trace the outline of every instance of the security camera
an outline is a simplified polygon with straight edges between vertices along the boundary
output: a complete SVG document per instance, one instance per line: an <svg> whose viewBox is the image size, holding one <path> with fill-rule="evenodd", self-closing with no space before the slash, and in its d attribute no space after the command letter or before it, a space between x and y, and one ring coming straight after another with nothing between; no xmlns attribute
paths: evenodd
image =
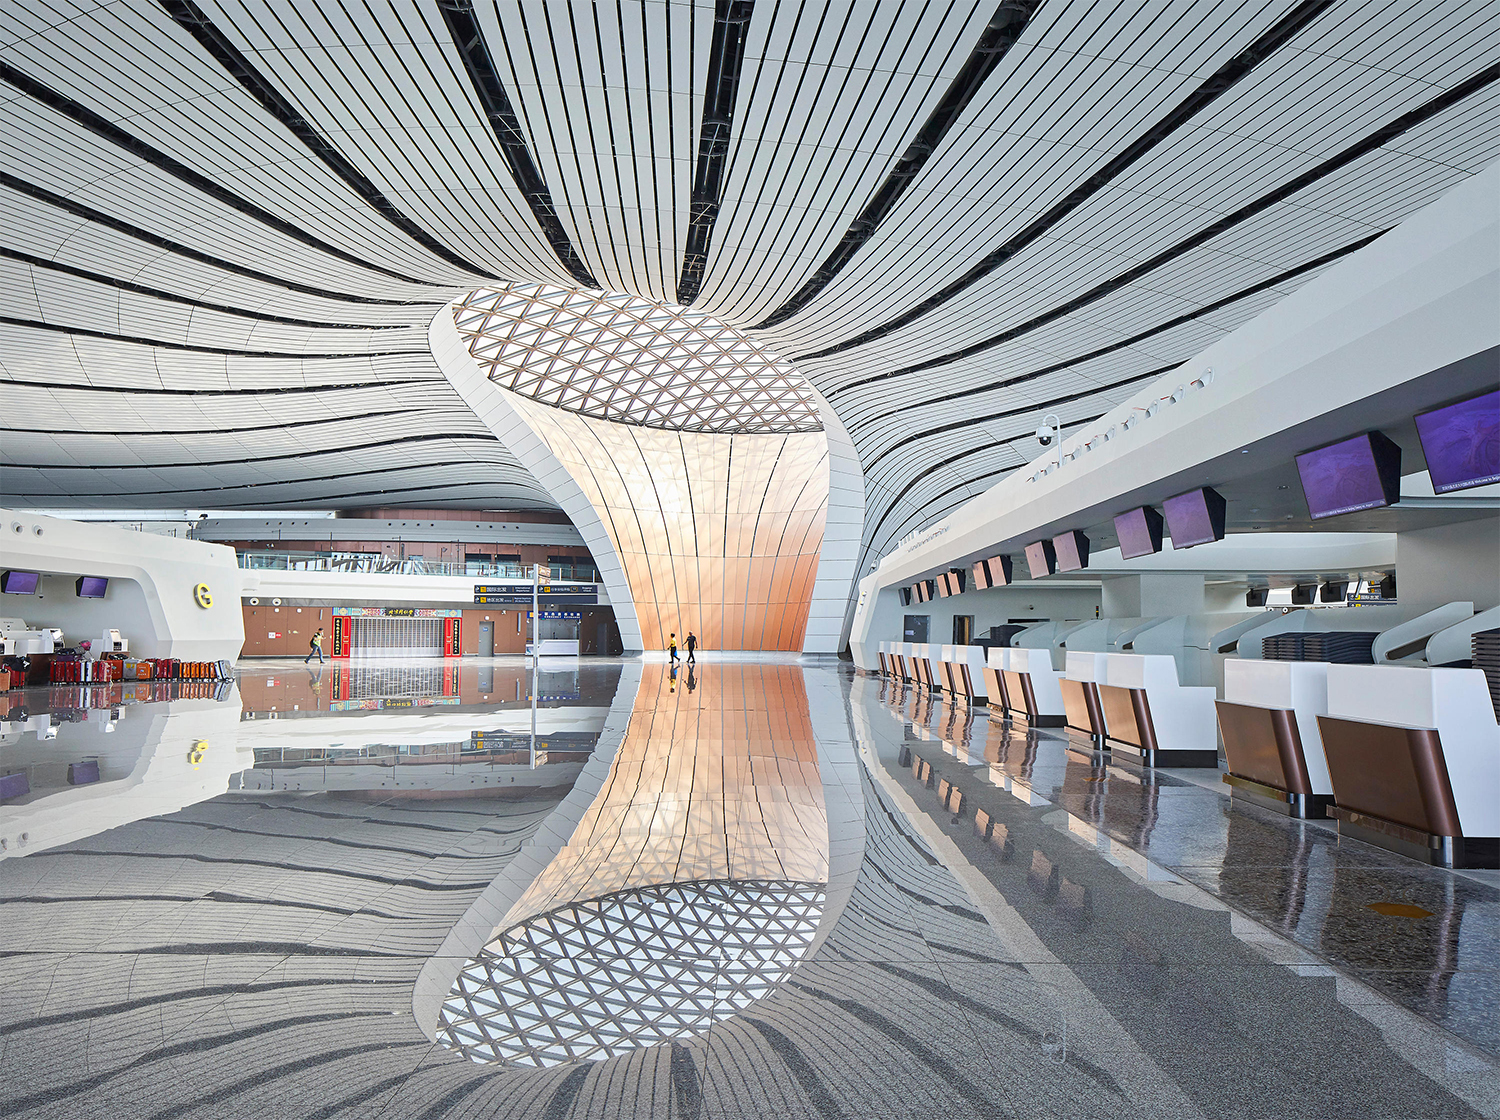
<svg viewBox="0 0 1500 1120"><path fill-rule="evenodd" d="M1060 435L1060 418L1054 414L1047 414L1036 432L1036 439L1043 448L1049 447Z"/></svg>

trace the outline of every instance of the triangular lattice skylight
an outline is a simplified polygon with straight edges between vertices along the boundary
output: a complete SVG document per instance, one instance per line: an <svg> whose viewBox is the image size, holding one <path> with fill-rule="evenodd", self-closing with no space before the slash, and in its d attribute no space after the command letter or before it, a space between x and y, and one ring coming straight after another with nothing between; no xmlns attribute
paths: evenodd
<svg viewBox="0 0 1500 1120"><path fill-rule="evenodd" d="M698 1034L765 997L787 978L809 950L824 908L827 887L820 883L716 880L659 885L628 890L538 915L504 932L464 966L440 1012L437 1040L478 1062L546 1067L578 1060L596 1060Z"/></svg>
<svg viewBox="0 0 1500 1120"><path fill-rule="evenodd" d="M533 284L475 291L452 305L456 327L487 376L500 386L549 405L608 420L666 429L728 433L817 431L823 428L811 386L788 364L778 360L734 328L706 314L625 295Z"/></svg>

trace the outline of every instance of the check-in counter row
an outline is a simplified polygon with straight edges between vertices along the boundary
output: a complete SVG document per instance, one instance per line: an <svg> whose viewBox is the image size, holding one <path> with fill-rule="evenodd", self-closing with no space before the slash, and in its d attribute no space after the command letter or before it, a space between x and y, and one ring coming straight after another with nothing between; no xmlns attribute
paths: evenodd
<svg viewBox="0 0 1500 1120"><path fill-rule="evenodd" d="M970 702L983 701L987 695L984 673L985 651L980 646L881 642L878 651L881 674L908 684L915 684L933 691L946 693L955 699Z"/></svg>
<svg viewBox="0 0 1500 1120"><path fill-rule="evenodd" d="M1217 703L1230 783L1236 795L1299 817L1333 814L1342 833L1441 866L1500 867L1500 732L1482 671L1471 669L1353 665L1244 660L1226 662L1225 699Z"/></svg>
<svg viewBox="0 0 1500 1120"><path fill-rule="evenodd" d="M989 654L990 703L1011 718L1026 721L1030 726L1065 727L1089 736L1096 746L1128 754L1148 766L1216 766L1218 757L1214 713L1214 688L1180 686L1176 661L1171 655L1150 655L1068 652L1063 670L1055 670L1051 651L1032 649L994 649Z"/></svg>

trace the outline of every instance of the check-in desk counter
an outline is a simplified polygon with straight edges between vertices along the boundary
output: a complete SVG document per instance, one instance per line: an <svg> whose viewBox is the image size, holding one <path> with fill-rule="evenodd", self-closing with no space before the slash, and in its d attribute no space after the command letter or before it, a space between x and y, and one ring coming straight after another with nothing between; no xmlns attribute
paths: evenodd
<svg viewBox="0 0 1500 1120"><path fill-rule="evenodd" d="M987 685L984 677L985 651L982 647L970 645L943 645L940 651L940 667L945 675L944 685L955 699L969 702L984 701L988 693Z"/></svg>
<svg viewBox="0 0 1500 1120"><path fill-rule="evenodd" d="M910 643L906 645L910 651L914 680L928 691L936 690L940 687L934 670L933 661L936 651L940 648L930 643Z"/></svg>
<svg viewBox="0 0 1500 1120"><path fill-rule="evenodd" d="M1116 757L1133 755L1146 767L1217 767L1218 761L1214 700L1216 689L1205 686L1180 686L1175 658L1168 655L1105 654L1105 679L1098 689L1110 747Z"/></svg>
<svg viewBox="0 0 1500 1120"><path fill-rule="evenodd" d="M989 651L988 665L994 669L998 684L999 702L1005 715L1038 727L1062 727L1065 723L1065 714L1059 681L1062 675L1053 668L1051 650L1003 648ZM992 691L988 694L991 707L997 704L996 693Z"/></svg>
<svg viewBox="0 0 1500 1120"><path fill-rule="evenodd" d="M1237 659L1225 661L1225 698L1216 702L1228 771L1222 779L1231 786L1233 795L1300 819L1325 817L1333 792L1317 720L1327 713L1328 663Z"/></svg>
<svg viewBox="0 0 1500 1120"><path fill-rule="evenodd" d="M896 675L893 669L890 648L892 643L881 641L878 645L877 653L880 675L884 677L892 677Z"/></svg>
<svg viewBox="0 0 1500 1120"><path fill-rule="evenodd" d="M887 651L893 676L904 685L912 683L914 679L910 661L910 644L902 642L887 643Z"/></svg>
<svg viewBox="0 0 1500 1120"><path fill-rule="evenodd" d="M1098 747L1105 747L1107 740L1107 727L1101 704L1099 685L1104 681L1108 654L1070 651L1066 655L1065 673L1059 683L1065 711L1066 725L1069 730L1086 734Z"/></svg>
<svg viewBox="0 0 1500 1120"><path fill-rule="evenodd" d="M1328 668L1328 713L1317 718L1330 774L1340 832L1442 867L1500 867L1500 731L1481 670L1332 664Z"/></svg>

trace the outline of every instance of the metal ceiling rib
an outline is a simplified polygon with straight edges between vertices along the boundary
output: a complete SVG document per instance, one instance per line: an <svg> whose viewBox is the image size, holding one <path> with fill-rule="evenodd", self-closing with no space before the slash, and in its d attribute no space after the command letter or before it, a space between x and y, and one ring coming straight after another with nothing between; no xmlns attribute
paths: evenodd
<svg viewBox="0 0 1500 1120"><path fill-rule="evenodd" d="M1099 414L1155 369L1171 368L1500 155L1500 82L1481 85L1500 48L1500 10L1482 0L1442 0L1396 8L1369 0L1190 0L1107 5L1045 0L976 81L974 55L1005 5L996 0L754 3L733 93L710 72L734 4L501 0L471 6L495 77L511 103L515 135L498 138L440 6L432 0L316 5L277 0L123 0L106 6L11 5L0 11L0 60L40 97L0 82L0 375L34 432L4 431L3 475L7 498L87 503L315 504L548 502L542 489L480 427L424 351L427 321L449 300L488 283L578 285L584 276L615 294L671 302L704 240L692 224L701 150L730 104L732 126L717 190L699 173L696 203L719 202L693 309L745 330L775 353L817 355L795 365L836 407L868 473L868 558L1026 459L1038 409L1053 407L1071 424ZM517 184L506 143L527 151L552 211ZM931 151L912 150L935 118L948 122ZM1402 132L1392 122L1434 103L1438 111ZM118 472L76 469L129 460L143 464Z"/></svg>

